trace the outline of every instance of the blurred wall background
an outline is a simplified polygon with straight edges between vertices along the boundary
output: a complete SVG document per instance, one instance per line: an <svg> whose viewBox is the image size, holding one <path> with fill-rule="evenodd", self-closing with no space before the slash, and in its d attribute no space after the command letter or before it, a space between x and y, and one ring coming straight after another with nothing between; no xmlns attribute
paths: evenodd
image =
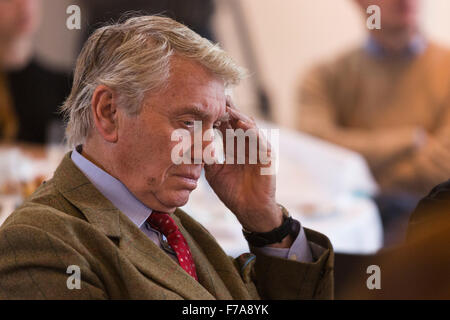
<svg viewBox="0 0 450 320"><path fill-rule="evenodd" d="M240 3L260 68L259 73L252 76L259 76L267 90L272 104L275 121L285 126L293 126L293 111L295 107L295 97L296 85L314 64L334 56L364 41L365 29L365 17L351 0L236 0ZM39 58L59 68L70 70L78 53L78 42L82 31L66 29L66 8L72 4L78 4L77 0L43 0L44 15L36 46ZM243 54L234 12L230 2L235 0L217 0L217 8L215 26L218 40L235 58L238 62L246 66L250 65ZM422 20L425 32L433 39L450 46L450 0L423 0L423 13ZM243 110L256 116L257 102L254 93L252 80L248 79L236 92L236 99ZM87 13L82 10L82 26Z"/></svg>
<svg viewBox="0 0 450 320"><path fill-rule="evenodd" d="M80 5L76 0L41 0L43 5L43 16L40 30L37 36L36 47L38 57L44 61L53 65L58 68L71 70L78 54L78 42L82 32L81 30L68 30L66 26L66 22L68 15L65 10L72 4ZM83 11L82 18L83 20Z"/></svg>

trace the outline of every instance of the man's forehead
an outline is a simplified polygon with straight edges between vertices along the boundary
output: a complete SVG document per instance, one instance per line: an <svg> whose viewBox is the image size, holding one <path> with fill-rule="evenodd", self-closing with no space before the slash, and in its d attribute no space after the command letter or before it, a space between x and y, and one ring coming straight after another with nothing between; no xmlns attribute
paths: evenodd
<svg viewBox="0 0 450 320"><path fill-rule="evenodd" d="M183 114L192 114L204 119L216 119L226 117L226 94L223 80L209 71L199 63L192 60L175 56L171 58L171 64L169 80L166 87L163 90L149 94L149 101L155 102L155 98L160 103L153 103L156 107L160 106L162 110L159 111L175 116Z"/></svg>
<svg viewBox="0 0 450 320"><path fill-rule="evenodd" d="M214 105L198 104L191 104L175 106L172 110L173 113L177 115L190 114L203 119L214 118L221 121L226 121L230 117L226 111L226 104L224 99L224 101Z"/></svg>

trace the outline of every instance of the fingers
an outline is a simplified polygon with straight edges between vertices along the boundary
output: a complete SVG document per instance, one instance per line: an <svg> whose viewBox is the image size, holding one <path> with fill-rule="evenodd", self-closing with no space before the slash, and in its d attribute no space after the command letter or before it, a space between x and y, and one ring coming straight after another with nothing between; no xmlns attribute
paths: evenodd
<svg viewBox="0 0 450 320"><path fill-rule="evenodd" d="M230 96L227 96L227 101L226 99L227 107L227 111L234 120L240 121L242 125L246 125L247 126L251 125L256 126L256 124L253 118L246 115L238 110L232 100Z"/></svg>
<svg viewBox="0 0 450 320"><path fill-rule="evenodd" d="M255 121L251 118L240 112L235 109L230 108L232 107L227 106L227 111L230 115L232 121L231 122L236 125L236 126L245 130L248 129L255 128L257 127Z"/></svg>
<svg viewBox="0 0 450 320"><path fill-rule="evenodd" d="M259 162L260 161L266 165L270 165L270 160L272 156L271 146L267 138L258 128L255 120L251 117L246 115L237 109L235 105L231 99L231 97L227 96L227 111L230 116L230 120L227 124L226 129L234 129L232 130L241 129L248 134L248 142L252 138L257 141L256 161ZM250 154L249 143L246 143L245 150L246 159L247 161ZM261 154L265 154L267 159L260 159ZM223 129L224 137L224 141L225 139L226 133ZM223 142L226 148L226 141ZM236 145L235 148L235 155L237 154L236 151Z"/></svg>
<svg viewBox="0 0 450 320"><path fill-rule="evenodd" d="M231 96L227 95L226 98L226 105L231 108L237 110L237 109L233 101L232 100Z"/></svg>
<svg viewBox="0 0 450 320"><path fill-rule="evenodd" d="M230 116L230 120L229 122L232 126L233 129L242 129L245 131L252 129L257 129L256 123L253 118L252 118L237 110L235 106L231 100L229 96L227 99L227 108L226 106L227 111Z"/></svg>

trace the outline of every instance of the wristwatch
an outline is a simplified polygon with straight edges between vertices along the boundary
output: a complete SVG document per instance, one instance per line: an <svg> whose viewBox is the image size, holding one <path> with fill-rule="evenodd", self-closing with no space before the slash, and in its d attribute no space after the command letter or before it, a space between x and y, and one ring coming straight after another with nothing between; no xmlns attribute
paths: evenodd
<svg viewBox="0 0 450 320"><path fill-rule="evenodd" d="M288 212L284 207L280 205L283 215L283 222L281 226L270 231L264 233L250 232L244 229L242 230L245 238L249 244L255 247L261 247L276 243L280 243L286 236L291 235L296 238L300 230L300 223L296 220L291 217Z"/></svg>

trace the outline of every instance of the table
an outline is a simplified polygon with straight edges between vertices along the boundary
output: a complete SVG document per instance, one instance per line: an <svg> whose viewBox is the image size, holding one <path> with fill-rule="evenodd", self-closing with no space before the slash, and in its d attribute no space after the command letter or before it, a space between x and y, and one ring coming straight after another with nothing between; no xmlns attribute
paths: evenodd
<svg viewBox="0 0 450 320"><path fill-rule="evenodd" d="M45 147L32 145L2 145L0 148L0 186L4 186L5 182L11 182L15 183L31 181L37 177L41 177L46 180L51 178L55 169L67 151L66 147L58 145L53 145ZM23 196L19 192L6 194L3 190L0 193L0 226L11 212L23 202Z"/></svg>

